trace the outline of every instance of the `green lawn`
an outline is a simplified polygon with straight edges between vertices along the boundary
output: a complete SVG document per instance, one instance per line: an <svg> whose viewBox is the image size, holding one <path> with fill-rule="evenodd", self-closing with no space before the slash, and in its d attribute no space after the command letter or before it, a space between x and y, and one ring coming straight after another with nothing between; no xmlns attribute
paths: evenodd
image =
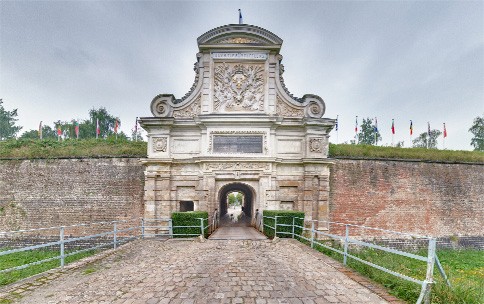
<svg viewBox="0 0 484 304"><path fill-rule="evenodd" d="M71 157L104 157L102 156L146 157L147 153L147 143L142 141L117 140L115 139L101 140L91 139L77 140L71 139L63 141L51 140L16 140L0 141L0 158L48 158Z"/></svg>
<svg viewBox="0 0 484 304"><path fill-rule="evenodd" d="M474 151L465 151L443 150L419 148L406 148L384 147L364 145L330 144L329 151L329 156L336 158L340 157L357 158L373 158L396 159L418 160L431 161L460 162L471 162L484 163L484 152Z"/></svg>
<svg viewBox="0 0 484 304"><path fill-rule="evenodd" d="M437 254L444 269L451 282L452 288L447 287L436 267L434 271L434 276L436 283L432 289L432 303L439 304L449 304L454 303L465 304L484 303L484 251L470 249L454 250L437 250ZM408 276L421 280L425 279L426 269L426 263L405 257L375 249L364 249L357 251L350 251L350 253L368 261ZM415 303L420 293L420 285L404 280L349 258L348 266L386 287L390 293L410 303ZM341 254L336 253L321 246L315 246L315 249L320 251L333 258L342 262L343 258ZM418 255L426 256L426 251L420 251ZM340 249L342 248L334 244L332 247Z"/></svg>
<svg viewBox="0 0 484 304"><path fill-rule="evenodd" d="M59 250L32 250L22 252L9 254L4 256L0 256L0 270L22 265L57 256L59 255ZM0 274L0 286L9 284L19 280L60 266L60 259L55 259L38 265L34 265L23 269ZM73 255L65 258L65 264L67 264L91 255L95 254L94 250ZM66 250L66 254L70 253Z"/></svg>

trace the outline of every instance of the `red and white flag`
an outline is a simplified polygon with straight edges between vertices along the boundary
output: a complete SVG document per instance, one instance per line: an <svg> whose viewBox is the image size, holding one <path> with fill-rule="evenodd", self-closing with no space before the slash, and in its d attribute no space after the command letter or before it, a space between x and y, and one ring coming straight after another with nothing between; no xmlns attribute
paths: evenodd
<svg viewBox="0 0 484 304"><path fill-rule="evenodd" d="M115 121L114 132L116 135L118 133L118 129L119 125L117 118Z"/></svg>
<svg viewBox="0 0 484 304"><path fill-rule="evenodd" d="M99 119L96 119L96 139L97 139L100 133Z"/></svg>
<svg viewBox="0 0 484 304"><path fill-rule="evenodd" d="M447 132L445 123L443 123L443 135L445 139L447 136Z"/></svg>

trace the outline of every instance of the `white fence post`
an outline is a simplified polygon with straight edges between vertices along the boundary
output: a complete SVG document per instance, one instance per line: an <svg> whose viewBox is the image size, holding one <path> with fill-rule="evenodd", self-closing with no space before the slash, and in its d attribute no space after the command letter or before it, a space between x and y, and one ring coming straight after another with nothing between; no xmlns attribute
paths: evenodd
<svg viewBox="0 0 484 304"><path fill-rule="evenodd" d="M314 227L315 225L313 220L311 223L311 248L314 248L314 241L315 231L315 227Z"/></svg>
<svg viewBox="0 0 484 304"><path fill-rule="evenodd" d="M62 268L64 268L65 262L65 248L64 237L65 227L63 226L61 227L60 228L60 263Z"/></svg>
<svg viewBox="0 0 484 304"><path fill-rule="evenodd" d="M200 226L201 230L201 234L204 238L204 225L203 223L204 219L202 218L200 218Z"/></svg>
<svg viewBox="0 0 484 304"><path fill-rule="evenodd" d="M172 238L173 238L173 221L170 217L169 222L169 237Z"/></svg>
<svg viewBox="0 0 484 304"><path fill-rule="evenodd" d="M345 233L344 250L344 257L343 264L346 265L347 265L347 258L348 250L349 232L349 226L347 223L345 226Z"/></svg>
<svg viewBox="0 0 484 304"><path fill-rule="evenodd" d="M426 278L424 281L420 295L418 301L417 299L417 304L423 303L422 301L426 304L430 304L430 298L431 290L433 282L433 273L435 262L436 238L430 238L428 247L427 268Z"/></svg>
<svg viewBox="0 0 484 304"><path fill-rule="evenodd" d="M274 229L274 237L277 237L277 220L278 216L276 214L275 218Z"/></svg>
<svg viewBox="0 0 484 304"><path fill-rule="evenodd" d="M117 224L115 221L113 225L114 226L113 229L113 248L116 249L117 247Z"/></svg>
<svg viewBox="0 0 484 304"><path fill-rule="evenodd" d="M141 220L141 238L144 239L145 235L145 221L143 217Z"/></svg>

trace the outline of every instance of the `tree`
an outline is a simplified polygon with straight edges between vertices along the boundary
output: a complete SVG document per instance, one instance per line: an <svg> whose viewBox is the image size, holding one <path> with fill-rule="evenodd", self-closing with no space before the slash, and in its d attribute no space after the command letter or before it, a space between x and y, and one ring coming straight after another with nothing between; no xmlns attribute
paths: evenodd
<svg viewBox="0 0 484 304"><path fill-rule="evenodd" d="M96 137L96 127L97 121L99 121L100 133L98 138L107 138L109 135L114 134L114 129L117 119L119 126L121 123L119 118L109 114L105 108L103 107L96 110L94 108L89 111L89 117L90 117L89 121L84 121L80 126L80 136L83 135L83 138L90 137ZM81 134L81 129L84 133L88 134Z"/></svg>
<svg viewBox="0 0 484 304"><path fill-rule="evenodd" d="M484 113L482 117L479 116L474 119L473 124L469 130L474 136L471 140L471 145L474 146L474 150L479 151L484 151Z"/></svg>
<svg viewBox="0 0 484 304"><path fill-rule="evenodd" d="M43 125L42 128L42 135L43 139L56 139L57 137L57 133L56 129L52 129L51 127L47 125ZM23 139L39 139L39 137L38 130L29 130L31 131L26 131L18 138Z"/></svg>
<svg viewBox="0 0 484 304"><path fill-rule="evenodd" d="M8 139L15 138L17 134L21 129L23 127L15 126L15 122L19 119L16 118L18 114L17 113L17 109L10 111L5 110L3 106L3 101L4 100L0 99L0 140L4 140Z"/></svg>
<svg viewBox="0 0 484 304"><path fill-rule="evenodd" d="M442 134L442 132L436 129L434 129L430 131L430 135L426 132L420 134L417 138L412 141L413 143L413 147L420 148L426 148L437 149L437 141L438 137Z"/></svg>
<svg viewBox="0 0 484 304"><path fill-rule="evenodd" d="M360 127L360 131L357 135L359 143L360 144L373 145L377 143L377 141L381 141L382 138L379 132L379 130L376 130L376 126L373 123L372 119L370 118L364 118ZM375 136L376 133L376 138Z"/></svg>

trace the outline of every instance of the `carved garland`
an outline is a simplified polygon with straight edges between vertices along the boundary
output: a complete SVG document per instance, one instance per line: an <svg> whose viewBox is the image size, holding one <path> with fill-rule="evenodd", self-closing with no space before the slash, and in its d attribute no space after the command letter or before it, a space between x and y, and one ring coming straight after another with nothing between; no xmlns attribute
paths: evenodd
<svg viewBox="0 0 484 304"><path fill-rule="evenodd" d="M285 117L304 117L304 110L295 108L288 105L284 102L278 97L277 98L276 111L277 115Z"/></svg>
<svg viewBox="0 0 484 304"><path fill-rule="evenodd" d="M176 110L173 111L173 117L178 118L192 118L199 115L201 112L201 99L197 98L192 104L182 109Z"/></svg>
<svg viewBox="0 0 484 304"><path fill-rule="evenodd" d="M267 133L264 131L239 131L233 130L231 131L211 131L209 134L209 140L208 147L207 151L210 153L213 153L213 136L216 135L225 134L225 135L229 134L238 135L251 134L249 135L255 134L264 136L263 137L263 148L264 154L267 154L268 150L267 139ZM248 154L252 154L250 153L245 153ZM221 153L216 153L219 154ZM258 154L260 153L255 153Z"/></svg>

